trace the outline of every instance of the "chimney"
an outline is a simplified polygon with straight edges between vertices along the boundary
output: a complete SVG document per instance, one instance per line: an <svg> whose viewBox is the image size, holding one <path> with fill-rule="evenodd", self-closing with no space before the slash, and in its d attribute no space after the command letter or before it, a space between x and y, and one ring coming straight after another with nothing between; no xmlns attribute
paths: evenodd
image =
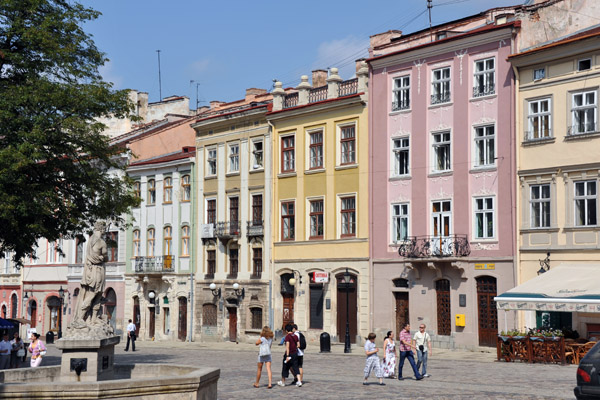
<svg viewBox="0 0 600 400"><path fill-rule="evenodd" d="M210 101L210 107L211 109L215 109L221 106L225 102L214 100L212 101Z"/></svg>
<svg viewBox="0 0 600 400"><path fill-rule="evenodd" d="M402 31L398 30L391 30L378 34L370 36L370 47L373 49L379 46L390 43L394 39L398 38L402 36Z"/></svg>
<svg viewBox="0 0 600 400"><path fill-rule="evenodd" d="M247 88L246 91L245 99L246 101L250 101L254 100L256 96L266 94L267 90L266 89L252 88Z"/></svg>
<svg viewBox="0 0 600 400"><path fill-rule="evenodd" d="M313 88L320 87L327 85L327 80L328 74L327 70L317 69L319 70L316 70L312 71L312 84Z"/></svg>
<svg viewBox="0 0 600 400"><path fill-rule="evenodd" d="M359 73L358 72L363 66L363 62L367 59L363 58L361 58L356 60L355 61L355 73Z"/></svg>

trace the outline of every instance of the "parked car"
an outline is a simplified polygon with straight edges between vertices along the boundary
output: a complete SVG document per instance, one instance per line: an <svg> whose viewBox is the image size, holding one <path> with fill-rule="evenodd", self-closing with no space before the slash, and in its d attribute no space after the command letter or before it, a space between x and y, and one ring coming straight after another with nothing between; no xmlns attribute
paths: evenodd
<svg viewBox="0 0 600 400"><path fill-rule="evenodd" d="M600 399L600 342L595 344L581 360L576 373L577 385L574 389L574 393L577 399L581 400L586 399Z"/></svg>

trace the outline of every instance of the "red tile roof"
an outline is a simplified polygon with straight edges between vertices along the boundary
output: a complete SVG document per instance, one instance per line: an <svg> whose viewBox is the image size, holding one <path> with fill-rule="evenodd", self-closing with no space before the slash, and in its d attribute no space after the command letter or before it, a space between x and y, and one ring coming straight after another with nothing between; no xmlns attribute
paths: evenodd
<svg viewBox="0 0 600 400"><path fill-rule="evenodd" d="M174 154L170 154L147 160L140 161L138 162L130 163L129 167L157 164L164 163L172 161L183 160L183 159L195 157L196 148L192 146L187 146L180 151Z"/></svg>

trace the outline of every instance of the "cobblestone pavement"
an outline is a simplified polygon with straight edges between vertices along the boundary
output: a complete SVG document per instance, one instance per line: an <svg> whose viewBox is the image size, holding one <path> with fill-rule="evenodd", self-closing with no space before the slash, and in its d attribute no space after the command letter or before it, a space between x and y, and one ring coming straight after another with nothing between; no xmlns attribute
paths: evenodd
<svg viewBox="0 0 600 400"><path fill-rule="evenodd" d="M277 387L276 382L280 379L283 351L283 346L273 346L273 389L267 390L267 376L264 367L260 388L256 389L252 385L255 379L258 348L250 344L220 343L187 343L147 342L137 341L136 352L124 352L124 343L117 346L115 357L116 363L170 363L188 365L212 366L221 369L218 390L218 399L269 399L273 398L306 399L466 399L574 399L573 390L576 380L576 366L568 366L495 362L495 353L440 350L435 349L428 363L428 371L432 376L421 381L414 380L409 364L405 363L404 371L405 381L385 379L386 386L379 386L374 376L369 379L370 385L362 386L365 353L359 347L350 354L343 354L343 346L332 346L332 353L318 353L318 347L310 346L304 360L305 374L303 387ZM59 365L60 351L51 344L43 365Z"/></svg>

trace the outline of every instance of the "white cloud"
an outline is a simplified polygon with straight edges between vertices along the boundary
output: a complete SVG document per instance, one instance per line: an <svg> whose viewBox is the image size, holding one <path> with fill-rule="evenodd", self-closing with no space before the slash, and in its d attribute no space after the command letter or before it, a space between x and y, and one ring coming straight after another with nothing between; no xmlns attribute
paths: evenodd
<svg viewBox="0 0 600 400"><path fill-rule="evenodd" d="M104 65L99 68L99 72L103 79L105 81L113 83L115 89L121 89L124 81L123 77L116 74L115 71L114 65L111 61L107 61Z"/></svg>
<svg viewBox="0 0 600 400"><path fill-rule="evenodd" d="M198 60L191 63L188 68L189 71L192 76L199 76L204 73L209 69L211 63L210 60L206 59L201 59L203 60Z"/></svg>
<svg viewBox="0 0 600 400"><path fill-rule="evenodd" d="M337 39L321 43L318 48L317 53L317 57L313 65L313 69L325 69L331 67L335 67L339 69L340 76L344 79L349 79L355 75L355 60L362 57L366 57L368 53L367 49L369 44L369 38L359 38L352 35L341 39Z"/></svg>

